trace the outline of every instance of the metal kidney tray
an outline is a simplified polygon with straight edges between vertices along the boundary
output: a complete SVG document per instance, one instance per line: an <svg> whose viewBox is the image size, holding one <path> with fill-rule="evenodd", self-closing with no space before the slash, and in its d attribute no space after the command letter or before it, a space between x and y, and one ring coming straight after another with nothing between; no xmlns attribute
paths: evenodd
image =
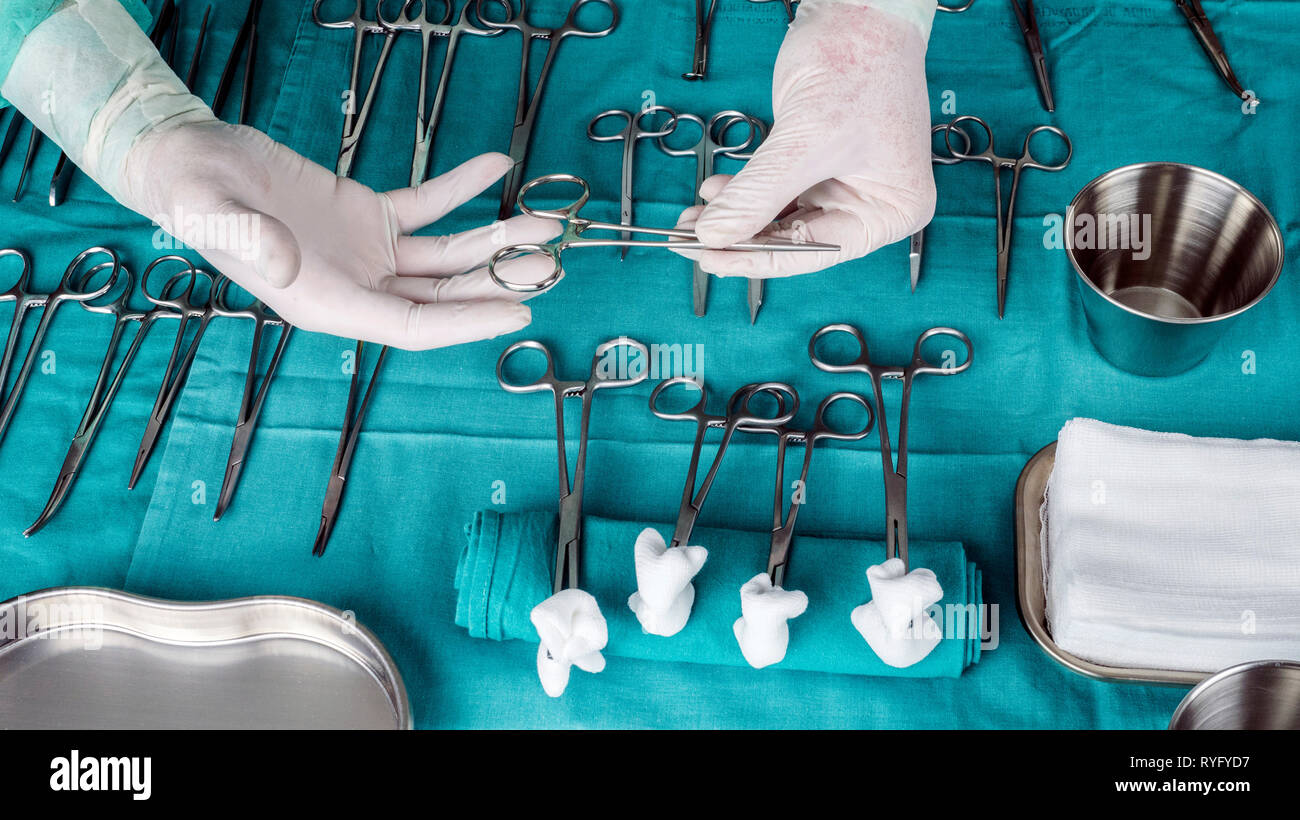
<svg viewBox="0 0 1300 820"><path fill-rule="evenodd" d="M95 729L226 729L249 728L314 729L403 729L412 727L412 715L402 679L388 652L369 631L334 608L301 598L255 597L216 602L184 603L152 599L106 589L69 587L35 592L0 604L0 728Z"/></svg>
<svg viewBox="0 0 1300 820"><path fill-rule="evenodd" d="M1055 644L1047 628L1046 608L1042 559L1040 510L1045 499L1045 490L1055 462L1056 443L1053 442L1031 457L1019 476L1015 492L1017 599L1021 619L1029 633L1042 650L1060 664L1079 674L1102 680L1181 686L1192 686L1207 677L1205 673L1143 668L1110 667L1090 662L1065 651Z"/></svg>

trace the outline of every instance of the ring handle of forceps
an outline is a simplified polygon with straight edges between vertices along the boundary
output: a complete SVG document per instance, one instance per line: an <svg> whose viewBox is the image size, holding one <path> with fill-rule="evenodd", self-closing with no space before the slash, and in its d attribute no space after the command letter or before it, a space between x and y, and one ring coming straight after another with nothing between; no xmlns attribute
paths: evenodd
<svg viewBox="0 0 1300 820"><path fill-rule="evenodd" d="M650 397L650 409L655 416L663 420L702 422L711 426L723 426L736 417L738 427L772 427L789 423L798 412L798 396L789 385L774 382L746 385L730 397L725 416L713 416L707 413L707 393L701 383L688 376L678 376L663 381L655 388ZM688 385L700 392L700 397L693 406L681 413L659 409L660 396L676 385ZM747 403L754 393L766 392L776 397L780 405L777 416L763 417L748 412ZM744 418L737 416L737 404L745 413ZM788 397L791 401L788 410L785 403Z"/></svg>
<svg viewBox="0 0 1300 820"><path fill-rule="evenodd" d="M228 277L223 276L214 284L211 299L212 311L214 315L226 318L236 318L258 320L264 320L270 324L281 324L282 320L279 316L272 313L261 300L254 296L251 302L244 308L232 308L229 303L229 292L232 285L237 284Z"/></svg>
<svg viewBox="0 0 1300 820"><path fill-rule="evenodd" d="M120 295L106 304L98 305L91 300L81 302L82 307L89 312L103 314L116 315L129 313L128 300L134 287L134 276L124 264L121 268L121 274L125 280L125 287ZM89 269L77 280L76 287L83 290L95 276L104 269L113 265L113 262L103 262Z"/></svg>
<svg viewBox="0 0 1300 820"><path fill-rule="evenodd" d="M21 263L21 269L15 285L7 291L0 292L0 296L5 296L13 298L26 291L30 279L31 265L30 259L26 252L15 248L0 249L0 259L7 257L17 257Z"/></svg>
<svg viewBox="0 0 1300 820"><path fill-rule="evenodd" d="M553 356L548 347L541 342L533 340L524 340L510 345L499 356L496 368L496 375L500 386L508 392L518 394L549 391L560 392L565 388L556 380ZM544 373L532 382L524 384L513 382L506 378L504 368L507 361L522 350L532 350L540 352L543 356L546 366Z"/></svg>
<svg viewBox="0 0 1300 820"><path fill-rule="evenodd" d="M1073 153L1073 147L1071 139L1062 129L1053 125L1041 125L1034 128L1027 134L1023 145L1022 156L1020 166L1051 172L1063 171L1070 163ZM1046 132L1052 134L1062 139L1068 151L1064 160L1056 164L1047 164L1037 160L1034 156L1031 149L1031 143L1035 135Z"/></svg>
<svg viewBox="0 0 1300 820"><path fill-rule="evenodd" d="M649 375L650 354L647 346L640 342L626 337L622 337L601 343L594 353L591 365L591 379L586 385L592 390L621 387L630 387L646 381ZM599 376L602 359L612 351L622 347L626 347L639 353L642 366L637 375L618 378L604 378Z"/></svg>
<svg viewBox="0 0 1300 820"><path fill-rule="evenodd" d="M932 139L935 134L943 133L945 137L945 144L947 144L947 135L949 131L954 130L961 136L963 144L963 153L968 154L972 146L972 142L969 134L958 126L951 123L942 123L932 126L931 131ZM937 154L932 151L931 158L933 164L946 166L958 164L964 160L954 156Z"/></svg>
<svg viewBox="0 0 1300 820"><path fill-rule="evenodd" d="M846 391L841 391L830 394L822 400L817 409L811 435L804 434L805 443L811 444L821 439L841 441L859 441L870 435L875 423L875 411L869 400L857 393ZM867 421L860 431L844 432L834 429L827 421L827 416L833 406L840 401L849 401L862 407L867 412Z"/></svg>
<svg viewBox="0 0 1300 820"><path fill-rule="evenodd" d="M192 298L200 275L199 269L195 267L189 259L176 255L166 255L153 260L146 268L141 277L141 290L145 298L156 307L167 308L184 313L195 308ZM150 292L149 281L154 269L161 264L175 262L184 264L186 269L168 279L162 292L156 297ZM179 276L189 276L188 285L176 296L168 298L172 284Z"/></svg>
<svg viewBox="0 0 1300 820"><path fill-rule="evenodd" d="M320 16L320 9L326 0L315 0L312 7L313 22L323 28L336 30L345 29L355 29L360 28L369 32L375 32L383 30L379 24L365 19L362 15L363 0L354 0L354 9L351 17L336 21L325 21Z"/></svg>
<svg viewBox="0 0 1300 820"><path fill-rule="evenodd" d="M722 156L733 159L744 161L752 159L756 151L768 135L768 129L766 123L758 117L746 115L746 119L751 124L750 138L745 145L733 150L723 152ZM724 131L728 130L736 124L734 120L724 124Z"/></svg>
<svg viewBox="0 0 1300 820"><path fill-rule="evenodd" d="M966 2L959 6L945 6L942 2L938 2L937 6L937 10L941 12L954 13L959 13L964 12L970 8L974 4L975 0L966 0Z"/></svg>
<svg viewBox="0 0 1300 820"><path fill-rule="evenodd" d="M386 32L417 31L424 30L425 25L445 27L450 26L455 14L454 2L450 0L435 0L441 4L445 11L442 19L434 22L428 18L428 9L433 0L404 0L396 20L390 22L383 15L384 0L377 0L375 14L377 23L380 29ZM411 12L418 2L421 6L419 16L413 16ZM434 31L435 34L441 36L443 32Z"/></svg>
<svg viewBox="0 0 1300 820"><path fill-rule="evenodd" d="M716 113L706 124L706 140L713 145L712 151L715 156L719 155L739 159L746 159L736 155L748 149L755 149L761 140L759 120L735 109ZM722 145L728 131L742 121L749 125L749 132L745 141L736 145Z"/></svg>
<svg viewBox="0 0 1300 820"><path fill-rule="evenodd" d="M122 263L117 253L107 248L97 246L84 250L75 257L65 270L59 289L67 300L84 303L103 297L113 289L123 268ZM97 254L106 254L110 261L92 266L90 273L79 278L76 275L82 264L90 257ZM89 285L93 274L111 265L112 273L103 285L93 290L85 290L84 287Z"/></svg>
<svg viewBox="0 0 1300 820"><path fill-rule="evenodd" d="M972 366L974 355L973 342L962 332L950 327L933 327L923 332L918 338L914 347L911 369L914 374L955 375L967 370ZM962 363L949 366L933 363L925 356L923 348L928 341L940 337L947 337L955 339L966 348L966 358Z"/></svg>
<svg viewBox="0 0 1300 820"><path fill-rule="evenodd" d="M498 249L488 260L488 275L498 286L514 292L527 293L544 291L558 282L564 275L559 251L565 246L562 238L553 244L523 243ZM578 213L589 202L590 188L585 179L568 173L553 173L536 178L522 185L517 199L518 207L522 214L543 219L554 219L571 226L578 220ZM496 269L501 262L526 256L545 256L551 259L553 267L551 274L540 282L523 284L511 282L499 276ZM581 190L580 195L561 209L535 209L527 204L526 197L534 189L553 183L568 183L578 185Z"/></svg>
<svg viewBox="0 0 1300 820"><path fill-rule="evenodd" d="M642 109L636 114L619 109L611 109L600 113L593 118L587 128L587 137L594 142L616 142L631 139L648 139L668 136L675 131L678 115L670 107L657 105ZM641 119L649 113L668 113L670 117L665 128L660 131L642 130L639 125ZM625 120L626 125L619 133L611 135L599 135L594 130L600 122L609 117L618 117Z"/></svg>

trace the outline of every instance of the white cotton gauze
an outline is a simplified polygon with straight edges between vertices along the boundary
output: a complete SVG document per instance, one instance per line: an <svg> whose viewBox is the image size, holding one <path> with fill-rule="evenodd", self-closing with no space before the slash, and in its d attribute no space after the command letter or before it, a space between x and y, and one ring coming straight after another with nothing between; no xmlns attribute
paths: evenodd
<svg viewBox="0 0 1300 820"><path fill-rule="evenodd" d="M799 13L818 11L832 12L837 5L860 7L872 7L891 14L913 24L925 39L929 38L937 5L933 0L802 0Z"/></svg>
<svg viewBox="0 0 1300 820"><path fill-rule="evenodd" d="M124 170L128 153L143 134L159 127L215 120L209 107L190 94L119 0L69 0L26 36L0 92L40 130L61 147L71 160L117 200L139 211L125 196Z"/></svg>
<svg viewBox="0 0 1300 820"><path fill-rule="evenodd" d="M608 641L607 623L594 597L587 592L577 589L566 589L555 594L532 609L530 619L538 633L540 640L537 663L539 677L546 693L552 697L559 697L566 690L572 665L591 673L598 673L606 667L602 652Z"/></svg>
<svg viewBox="0 0 1300 820"><path fill-rule="evenodd" d="M1066 652L1105 666L1211 672L1248 661L1275 658L1300 658L1300 442L1201 438L1115 426L1088 419L1074 419L1061 429L1043 510L1042 547L1048 628L1054 642Z"/></svg>
<svg viewBox="0 0 1300 820"><path fill-rule="evenodd" d="M704 565L708 555L707 550L699 546L680 546L668 548L660 532L652 528L647 528L639 534L634 547L634 558L638 590L629 597L628 606L635 614L645 632L665 637L674 635L684 628L690 616L695 596L695 589L691 581Z"/></svg>
<svg viewBox="0 0 1300 820"><path fill-rule="evenodd" d="M870 567L866 572L872 596L871 601L854 609L850 616L853 625L883 662L896 668L907 668L923 660L939 645L942 630L926 610L943 599L943 590L934 573L930 569L920 568L907 572L902 559L892 558L881 564Z"/></svg>
<svg viewBox="0 0 1300 820"><path fill-rule="evenodd" d="M740 588L742 617L734 623L733 630L745 660L754 668L762 668L779 662L785 658L789 642L789 620L801 615L807 610L808 602L806 594L800 591L791 591L773 585L768 574L763 573L756 576Z"/></svg>

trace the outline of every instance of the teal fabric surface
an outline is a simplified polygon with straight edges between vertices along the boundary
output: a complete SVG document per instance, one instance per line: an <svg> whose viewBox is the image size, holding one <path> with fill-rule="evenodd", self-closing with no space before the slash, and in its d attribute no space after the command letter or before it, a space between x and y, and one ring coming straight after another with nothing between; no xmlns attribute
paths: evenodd
<svg viewBox="0 0 1300 820"><path fill-rule="evenodd" d="M703 345L703 375L716 402L753 379L790 380L810 410L831 390L869 390L865 381L816 372L805 358L809 336L828 321L858 324L879 356L903 361L920 329L949 324L971 335L978 353L971 371L949 379L919 379L911 397L909 525L914 541L959 542L980 569L1001 642L959 678L900 679L622 659L599 675L575 675L564 698L549 700L537 685L531 644L476 640L456 626L453 584L466 521L485 506L506 513L553 509L556 492L553 406L548 397L504 394L492 372L506 339L426 353L392 353L362 434L337 529L324 559L309 556L348 389L348 340L297 333L270 396L235 505L218 525L211 519L239 400L251 331L246 322L216 321L208 331L168 434L134 494L123 489L171 339L155 333L132 373L67 507L45 532L25 541L19 534L41 508L87 396L108 330L105 320L65 307L44 346L58 354L57 374L36 373L0 455L0 596L61 584L97 584L182 600L297 593L352 611L386 643L402 670L420 727L926 728L991 727L1163 728L1183 690L1092 682L1057 666L1034 645L1016 615L1011 495L1021 467L1072 416L1199 435L1300 439L1292 358L1299 340L1300 164L1278 141L1300 128L1300 58L1288 33L1300 30L1300 0L1205 3L1241 79L1264 100L1255 116L1244 118L1171 2L1152 0L1107 4L1047 0L1036 5L1058 99L1056 115L1041 111L1020 34L1007 4L978 2L967 13L937 18L927 61L934 121L972 112L994 125L1000 151L1015 150L1031 126L1052 121L1073 136L1076 154L1063 174L1025 172L1018 203L1007 318L996 319L994 203L987 165L937 168L939 203L918 292L910 294L903 244L832 271L770 284L763 315L750 327L741 281L715 280L708 317L691 315L690 264L652 251L570 253L564 283L533 303L534 325L516 337L546 341L562 378L584 377L596 344L624 333L647 343ZM1065 253L1043 248L1044 214L1060 214L1085 182L1119 164L1148 160L1191 161L1238 180L1271 207L1285 234L1289 261L1275 292L1232 327L1206 363L1177 378L1148 380L1116 371L1091 348ZM591 217L617 219L619 149L586 142L586 122L606 107L637 108L645 99L701 114L735 106L770 118L770 69L784 30L780 4L720 3L709 80L695 85L678 79L692 59L693 3L622 2L623 22L611 38L564 43L544 101L528 173L573 172L592 181ZM251 122L330 167L339 141L350 36L313 26L307 0L266 5ZM651 384L601 393L592 422L585 510L594 517L662 522L675 516L690 450L691 425L656 420L647 412ZM82 177L73 181L69 204L50 210L42 194L58 152L46 145L22 202L0 204L0 241L33 253L36 289L52 287L71 256L91 243L113 243L137 271L159 253L151 226L119 209ZM508 145L517 85L518 36L464 39L434 155L435 170ZM799 532L829 538L879 540L885 519L879 454L874 438L817 451ZM355 169L359 179L381 190L406 183L412 139L418 38L400 36ZM700 526L754 532L771 522L772 441L732 445ZM692 195L693 167L641 145L637 220L671 226ZM236 2L215 7L199 93L209 100L245 8ZM493 221L499 192L492 190L437 227L449 232ZM542 25L561 21L566 0L535 0L531 16ZM187 0L180 54L189 54L203 5ZM21 160L0 167L0 192L14 190ZM12 308L0 303L0 331Z"/></svg>
<svg viewBox="0 0 1300 820"><path fill-rule="evenodd" d="M966 560L961 544L911 544L912 566L932 568L944 590L935 621L946 627L946 612L958 615L935 650L920 663L901 669L882 663L850 622L850 611L871 598L865 568L884 559L884 544L799 536L794 545L798 564L792 562L785 587L805 592L809 601L807 612L790 622L791 640L785 660L769 668L895 677L957 677L980 656L980 572ZM689 623L676 636L664 637L645 633L626 600L637 588L632 546L645 525L590 517L584 519L582 588L594 596L608 624L607 658L747 666L731 628L741 614L739 588L764 568L770 539L767 533L699 529L691 541L709 548L709 559L694 581L696 595ZM456 623L476 638L515 639L536 643L539 638L529 618L532 608L550 596L558 517L553 513L502 514L488 509L478 514L466 529L466 545L456 571Z"/></svg>
<svg viewBox="0 0 1300 820"><path fill-rule="evenodd" d="M7 0L0 8L0 87L4 83L25 37L50 15L64 0ZM122 4L142 28L146 30L152 17L143 0L121 0ZM9 103L0 96L0 109L7 107Z"/></svg>

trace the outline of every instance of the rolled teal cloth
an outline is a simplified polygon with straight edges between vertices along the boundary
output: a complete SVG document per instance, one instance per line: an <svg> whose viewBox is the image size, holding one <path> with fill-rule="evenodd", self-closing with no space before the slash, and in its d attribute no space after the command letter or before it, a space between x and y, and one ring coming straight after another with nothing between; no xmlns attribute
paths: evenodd
<svg viewBox="0 0 1300 820"><path fill-rule="evenodd" d="M862 675L909 677L957 677L980 657L981 574L959 543L911 543L911 565L934 571L944 591L944 599L932 613L945 635L929 657L904 670L882 663L850 621L851 610L871 599L865 569L884 560L883 543L801 536L796 539L785 586L808 594L808 611L790 622L791 638L786 658L774 668ZM691 541L709 548L709 558L694 582L697 594L689 623L677 636L661 637L645 633L626 601L637 588L632 546L645 524L587 517L581 559L582 587L596 598L608 623L607 657L739 666L747 665L734 636L733 624L740 616L740 586L766 568L769 534L698 528ZM544 512L502 514L491 510L480 512L466 529L467 541L456 572L456 623L478 639L539 641L528 615L533 607L550 596L557 532L557 515Z"/></svg>

